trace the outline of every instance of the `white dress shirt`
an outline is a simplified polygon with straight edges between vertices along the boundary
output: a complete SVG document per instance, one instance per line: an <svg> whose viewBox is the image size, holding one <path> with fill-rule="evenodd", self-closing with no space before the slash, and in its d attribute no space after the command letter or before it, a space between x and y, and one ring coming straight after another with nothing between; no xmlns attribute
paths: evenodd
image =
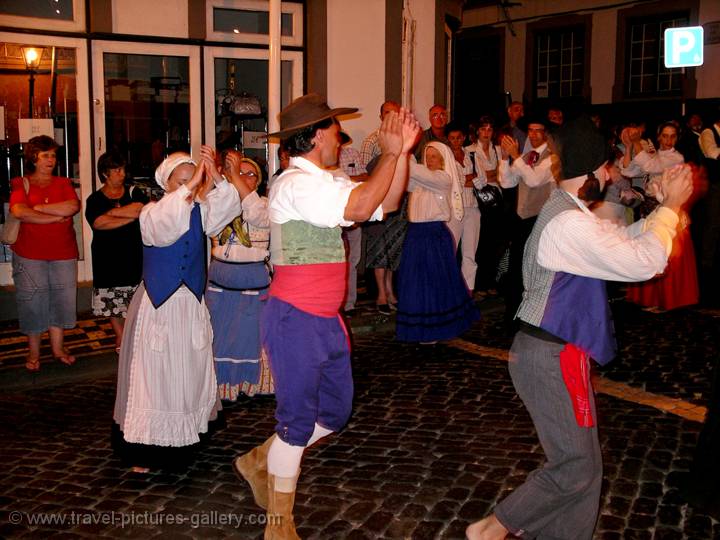
<svg viewBox="0 0 720 540"><path fill-rule="evenodd" d="M146 204L141 211L139 219L143 244L150 246L163 247L170 246L189 230L190 224L190 216L194 206L187 199L191 192L183 185L173 192L165 194L159 201ZM199 201L203 228L206 235L213 236L219 233L225 226L229 222L241 213L241 204L238 192L233 186L223 179L208 193L205 201Z"/></svg>
<svg viewBox="0 0 720 540"><path fill-rule="evenodd" d="M322 169L307 159L300 157L292 157L288 168L274 182L269 195L269 216L272 223L284 224L290 221L304 221L317 227L330 228L338 226L348 227L355 223L345 219L344 215L351 191L362 184L354 182L340 169L330 171ZM383 216L382 206L378 206L369 221L381 220Z"/></svg>
<svg viewBox="0 0 720 540"><path fill-rule="evenodd" d="M498 181L503 188L509 188L516 187L521 180L529 187L534 188L554 181L551 168L552 164L552 160L548 157L537 162L532 167L525 162L525 153L510 165L508 159L501 159L498 172ZM541 156L547 148L547 143L544 143L533 150Z"/></svg>
<svg viewBox="0 0 720 540"><path fill-rule="evenodd" d="M541 235L538 247L538 263L549 270L605 280L631 282L647 280L664 270L671 250L679 219L676 213L667 208L660 206L647 217L626 227L617 225L594 215L580 199L570 193L580 210L568 210L559 214L546 225Z"/></svg>

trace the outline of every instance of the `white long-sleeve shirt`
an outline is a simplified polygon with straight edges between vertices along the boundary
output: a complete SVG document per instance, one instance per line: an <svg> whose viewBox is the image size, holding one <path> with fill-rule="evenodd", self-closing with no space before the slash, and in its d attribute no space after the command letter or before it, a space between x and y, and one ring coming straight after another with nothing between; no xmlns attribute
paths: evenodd
<svg viewBox="0 0 720 540"><path fill-rule="evenodd" d="M189 230L190 224L190 217L193 207L192 202L187 200L191 192L183 185L171 193L166 193L160 201L149 203L143 207L139 218L143 244L150 246L163 247L170 246ZM199 202L200 206L203 229L208 236L213 236L219 233L225 225L241 212L240 198L236 189L224 180L216 184L215 188L208 193L205 201Z"/></svg>
<svg viewBox="0 0 720 540"><path fill-rule="evenodd" d="M255 190L242 199L242 218L252 245L248 247L239 242L233 234L225 245L213 245L212 254L215 258L227 261L240 262L262 261L269 256L269 247L270 225L268 205L268 199L258 195Z"/></svg>
<svg viewBox="0 0 720 540"><path fill-rule="evenodd" d="M633 159L630 165L636 165L643 174L648 174L652 177L660 176L665 170L677 165L684 163L684 157L677 151L673 148L666 150L661 150L651 153L644 150L636 155Z"/></svg>
<svg viewBox="0 0 720 540"><path fill-rule="evenodd" d="M511 166L508 159L500 159L498 175L498 181L503 188L510 188L515 187L522 181L528 187L534 188L554 181L551 169L552 163L551 159L547 158L537 162L533 167L526 163L523 156L513 161ZM534 149L540 156L547 148L547 143L543 143L542 145Z"/></svg>
<svg viewBox="0 0 720 540"><path fill-rule="evenodd" d="M545 226L538 245L538 263L549 270L606 280L629 282L644 281L663 271L672 247L679 219L676 213L665 207L659 207L646 218L626 227L598 218L576 196L572 195L580 211L570 210L560 213Z"/></svg>

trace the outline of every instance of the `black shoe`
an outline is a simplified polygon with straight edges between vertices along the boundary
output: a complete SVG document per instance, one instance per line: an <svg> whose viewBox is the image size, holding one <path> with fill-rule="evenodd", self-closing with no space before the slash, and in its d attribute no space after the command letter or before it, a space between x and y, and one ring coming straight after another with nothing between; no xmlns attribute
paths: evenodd
<svg viewBox="0 0 720 540"><path fill-rule="evenodd" d="M358 310L355 308L351 308L353 309L348 309L343 312L346 318L351 318L357 315L358 314Z"/></svg>
<svg viewBox="0 0 720 540"><path fill-rule="evenodd" d="M389 304L378 304L377 306L377 310L380 314L387 315L391 315L392 313Z"/></svg>

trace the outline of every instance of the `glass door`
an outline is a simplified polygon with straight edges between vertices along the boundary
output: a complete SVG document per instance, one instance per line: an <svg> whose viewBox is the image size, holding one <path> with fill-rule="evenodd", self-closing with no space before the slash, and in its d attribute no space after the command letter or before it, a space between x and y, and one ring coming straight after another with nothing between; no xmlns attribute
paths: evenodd
<svg viewBox="0 0 720 540"><path fill-rule="evenodd" d="M265 169L267 162L267 145L263 136L267 133L268 74L268 50L219 47L207 47L204 52L205 86L205 138L208 144L216 147L219 151L228 148L235 148L256 161ZM302 94L302 53L297 51L281 51L281 108Z"/></svg>
<svg viewBox="0 0 720 540"><path fill-rule="evenodd" d="M0 33L0 198L3 217L8 213L9 180L25 173L23 157L23 145L35 135L49 135L60 145L57 152L58 164L54 174L70 178L82 202L92 190L92 164L87 158L91 153L87 52L85 40L27 34ZM78 267L78 281L87 281L92 279L90 258L85 256L90 250L91 232L81 212L73 217L80 256ZM0 244L0 286L12 283L11 259L12 250Z"/></svg>
<svg viewBox="0 0 720 540"><path fill-rule="evenodd" d="M98 41L92 43L96 159L106 151L113 149L122 153L127 161L127 173L132 182L151 191L155 188L154 171L163 159L172 152L183 151L198 154L201 141L201 116L199 48L180 45L163 45Z"/></svg>

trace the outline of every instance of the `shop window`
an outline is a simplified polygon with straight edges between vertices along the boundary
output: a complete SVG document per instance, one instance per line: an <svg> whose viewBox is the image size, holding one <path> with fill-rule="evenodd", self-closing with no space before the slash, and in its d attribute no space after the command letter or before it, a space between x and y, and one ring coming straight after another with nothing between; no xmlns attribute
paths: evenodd
<svg viewBox="0 0 720 540"><path fill-rule="evenodd" d="M7 216L11 179L27 174L24 156L24 147L28 140L37 135L48 135L58 143L56 175L71 179L81 199L78 123L77 54L76 48L51 46L34 43L17 43L5 42L0 44L0 71L2 75L1 86L5 97L0 105L0 178L0 199L3 203L2 213ZM79 213L74 218L81 260L83 257L82 222ZM0 263L9 262L12 256L10 249L0 245Z"/></svg>
<svg viewBox="0 0 720 540"><path fill-rule="evenodd" d="M269 43L269 21L268 2L260 0L207 0L207 39L212 40L264 44ZM302 3L282 2L281 25L282 45L287 46L302 46Z"/></svg>
<svg viewBox="0 0 720 540"><path fill-rule="evenodd" d="M683 75L681 69L672 69L664 67L664 31L668 28L688 26L689 22L687 15L679 14L666 14L640 19L630 19L627 26L627 40L629 53L626 58L626 97L647 97L678 96L682 94Z"/></svg>
<svg viewBox="0 0 720 540"><path fill-rule="evenodd" d="M127 159L127 174L137 182L152 185L155 169L168 154L178 151L190 152L190 96L189 61L187 57L139 54L111 53L105 52L103 58L106 148L120 151Z"/></svg>
<svg viewBox="0 0 720 540"><path fill-rule="evenodd" d="M17 0L1 0L0 5L0 14L3 26L11 27L41 29L47 29L50 24L54 30L65 31L84 31L85 7L85 0L47 0L39 1Z"/></svg>

